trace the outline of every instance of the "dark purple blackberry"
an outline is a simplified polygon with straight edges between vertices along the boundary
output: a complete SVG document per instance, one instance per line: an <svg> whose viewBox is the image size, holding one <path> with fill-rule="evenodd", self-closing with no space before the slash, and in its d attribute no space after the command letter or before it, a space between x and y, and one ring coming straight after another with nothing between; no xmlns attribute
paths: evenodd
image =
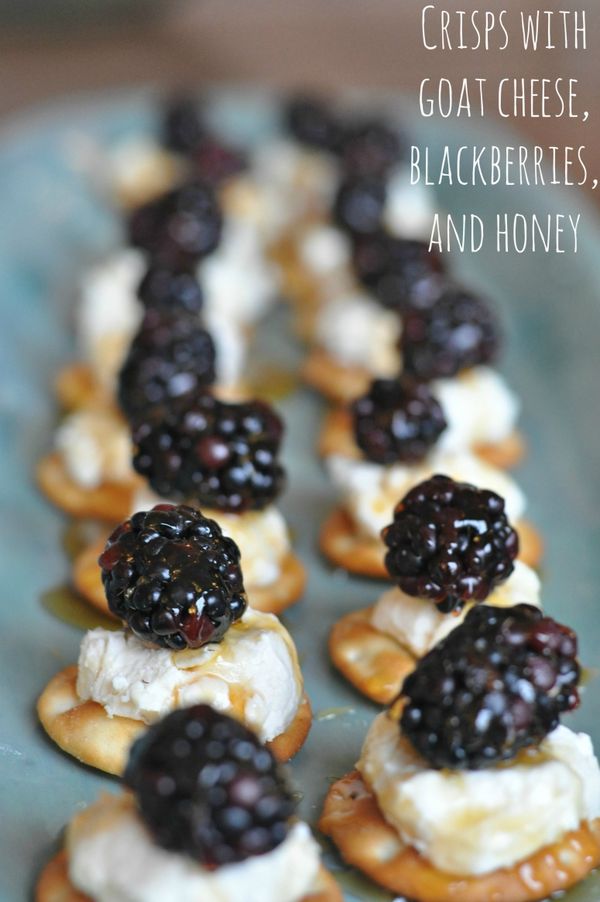
<svg viewBox="0 0 600 902"><path fill-rule="evenodd" d="M404 142L399 132L379 119L354 121L344 128L341 152L342 164L346 172L355 176L383 178L401 158L404 148Z"/></svg>
<svg viewBox="0 0 600 902"><path fill-rule="evenodd" d="M215 348L210 333L204 329L197 315L179 312L163 313L157 310L148 310L131 344L128 353L120 372L118 383L118 399L121 409L132 423L159 405L166 404L199 388L211 385L215 379Z"/></svg>
<svg viewBox="0 0 600 902"><path fill-rule="evenodd" d="M281 769L268 749L261 744L256 735L239 722L203 704L175 711L153 726L132 746L123 780L135 793L140 814L158 844L165 849L185 854L211 869L267 853L281 844L286 837L295 805Z"/></svg>
<svg viewBox="0 0 600 902"><path fill-rule="evenodd" d="M428 380L453 376L465 369L493 361L499 348L500 334L497 319L486 302L477 295L459 287L450 287L431 304L418 308L414 306L404 311L400 345L404 371L419 379Z"/></svg>
<svg viewBox="0 0 600 902"><path fill-rule="evenodd" d="M381 231L371 235L355 235L353 262L357 277L384 307L402 312L410 305L428 303L440 293L443 282L442 276L444 265L440 256L428 250L428 246L420 241L396 238Z"/></svg>
<svg viewBox="0 0 600 902"><path fill-rule="evenodd" d="M340 147L341 133L340 124L328 104L315 98L299 96L290 100L284 112L285 124L296 140L312 148L337 153Z"/></svg>
<svg viewBox="0 0 600 902"><path fill-rule="evenodd" d="M219 243L222 226L222 214L213 189L205 182L193 180L137 208L129 217L128 228L130 243L146 251L155 262L178 267L190 266L214 250Z"/></svg>
<svg viewBox="0 0 600 902"><path fill-rule="evenodd" d="M573 631L544 615L538 608L524 603L506 609L481 604L470 611L464 621L426 655L404 682L402 694L407 700L400 719L401 731L433 768L478 769L515 757L519 750L539 744L558 724L560 714L575 708L579 702L577 686L581 674L577 657L577 638Z"/></svg>
<svg viewBox="0 0 600 902"><path fill-rule="evenodd" d="M148 511L138 512L119 526L111 535L99 560L108 607L142 640L170 649L196 648L222 639L229 626L242 616L247 605L240 562L240 552L234 541L223 535L218 524L202 515L199 510L182 505L161 504Z"/></svg>
<svg viewBox="0 0 600 902"><path fill-rule="evenodd" d="M223 511L239 512L265 508L281 491L284 481L284 471L277 459L284 425L273 409L264 402L226 403L207 393L199 392L139 423L133 433L136 450L133 461L135 469L148 479L153 489L161 495L179 500L191 500L199 505Z"/></svg>
<svg viewBox="0 0 600 902"><path fill-rule="evenodd" d="M481 602L512 573L519 546L518 536L506 517L504 500L494 492L456 481L446 476L436 475L413 488L395 508L393 522L383 530L382 537L388 549L385 560L387 570L403 591L412 596L432 599L442 613L460 610L466 601Z"/></svg>
<svg viewBox="0 0 600 902"><path fill-rule="evenodd" d="M165 104L161 131L163 144L169 149L181 154L190 155L196 151L206 134L200 103L190 94L181 94L171 97Z"/></svg>
<svg viewBox="0 0 600 902"><path fill-rule="evenodd" d="M447 425L441 406L426 385L402 376L397 379L379 379L373 381L367 394L354 401L351 408L355 440L368 459L381 464L391 464L397 462L415 462L423 459L439 437Z"/></svg>
<svg viewBox="0 0 600 902"><path fill-rule="evenodd" d="M378 178L360 177L349 177L342 182L335 197L333 208L333 216L338 225L353 235L373 234L380 229L386 197L386 192L384 182Z"/></svg>
<svg viewBox="0 0 600 902"><path fill-rule="evenodd" d="M218 185L247 168L247 158L239 151L228 146L214 136L210 135L205 137L193 155L192 164L195 172L199 178L212 185Z"/></svg>
<svg viewBox="0 0 600 902"><path fill-rule="evenodd" d="M191 313L196 314L201 310L203 303L203 293L193 269L182 269L151 263L138 288L138 296L145 308L158 310L164 313Z"/></svg>

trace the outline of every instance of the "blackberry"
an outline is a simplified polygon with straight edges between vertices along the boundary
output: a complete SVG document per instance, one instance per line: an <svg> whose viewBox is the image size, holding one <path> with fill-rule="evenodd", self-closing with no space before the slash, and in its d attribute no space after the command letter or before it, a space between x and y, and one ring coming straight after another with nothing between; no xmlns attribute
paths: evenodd
<svg viewBox="0 0 600 902"><path fill-rule="evenodd" d="M203 294L193 269L181 269L152 263L145 274L138 288L138 296L145 308L155 309L166 313L171 312L198 313L203 305Z"/></svg>
<svg viewBox="0 0 600 902"><path fill-rule="evenodd" d="M220 641L229 627L243 615L247 605L240 562L240 552L234 541L224 535L216 522L204 517L199 510L183 505L159 504L151 510L137 513L123 523L111 534L99 561L108 606L140 639L169 649L198 648L208 643Z"/></svg>
<svg viewBox="0 0 600 902"><path fill-rule="evenodd" d="M158 844L165 849L185 854L211 870L229 864L267 853L281 844L286 837L295 805L282 771L269 750L262 745L254 734L239 722L203 704L175 711L153 726L133 744L123 780L135 793L140 814Z"/></svg>
<svg viewBox="0 0 600 902"><path fill-rule="evenodd" d="M122 410L132 424L150 410L189 393L198 388L210 385L215 381L215 348L210 333L204 329L198 316L181 312L163 313L158 310L148 310L132 342L118 378L118 401Z"/></svg>
<svg viewBox="0 0 600 902"><path fill-rule="evenodd" d="M180 500L193 499L194 503L223 511L240 512L253 509L263 509L278 495L284 484L284 472L277 459L283 430L282 422L272 408L264 402L226 403L207 393L198 392L138 424L133 433L136 450L133 461L135 469L148 479L153 489L161 495Z"/></svg>
<svg viewBox="0 0 600 902"><path fill-rule="evenodd" d="M490 362L495 358L500 344L499 327L495 316L486 302L477 295L459 287L450 287L431 304L418 308L414 306L405 311L400 341L404 370L419 379L428 380L453 376L465 369Z"/></svg>
<svg viewBox="0 0 600 902"><path fill-rule="evenodd" d="M560 714L575 708L579 702L577 686L581 671L577 659L577 638L570 629L545 616L538 608L525 604L506 608L483 605L473 608L463 622L425 656L404 682L402 694L407 700L400 719L401 731L434 768L479 769L512 758L522 749L539 744L558 724Z"/></svg>
<svg viewBox="0 0 600 902"><path fill-rule="evenodd" d="M219 243L222 227L222 215L213 189L206 183L199 180L192 180L137 208L129 217L128 228L130 243L146 252L157 262L178 267L190 266L214 250Z"/></svg>
<svg viewBox="0 0 600 902"><path fill-rule="evenodd" d="M447 425L441 406L432 394L427 385L415 382L407 377L402 376L397 379L379 379L373 381L367 394L353 402L351 409L356 442L368 459L381 464L392 464L396 462L415 462L424 458L428 451L435 443Z"/></svg>
<svg viewBox="0 0 600 902"><path fill-rule="evenodd" d="M386 197L385 185L381 179L370 177L349 177L342 182L335 197L333 208L333 215L337 224L352 234L362 235L375 233L380 229Z"/></svg>
<svg viewBox="0 0 600 902"><path fill-rule="evenodd" d="M442 613L447 613L461 609L466 601L483 601L499 583L503 582L512 573L519 546L517 534L506 518L504 500L492 491L477 488L467 483L459 483L446 476L436 475L414 487L395 508L393 522L383 530L382 536L387 549L385 563L389 573L403 591L412 596L432 599Z"/></svg>
<svg viewBox="0 0 600 902"><path fill-rule="evenodd" d="M285 123L288 129L296 140L312 148L337 153L340 147L341 131L340 125L329 106L325 103L315 98L299 96L290 100L284 112Z"/></svg>
<svg viewBox="0 0 600 902"><path fill-rule="evenodd" d="M188 94L181 94L171 97L165 104L161 131L164 146L178 153L189 155L194 153L206 136L206 131L201 111L201 106L194 97Z"/></svg>
<svg viewBox="0 0 600 902"><path fill-rule="evenodd" d="M210 135L205 137L192 157L193 168L198 177L212 185L218 185L247 168L247 158L239 151L228 146L214 136Z"/></svg>
<svg viewBox="0 0 600 902"><path fill-rule="evenodd" d="M444 266L441 257L436 253L429 251L427 245L420 241L397 238L382 232L377 232L371 235L355 236L353 255L353 263L358 278L384 307L402 312L409 306L428 302L440 293Z"/></svg>
<svg viewBox="0 0 600 902"><path fill-rule="evenodd" d="M355 176L370 177L384 177L393 166L397 164L401 157L404 149L404 143L398 131L378 119L369 119L353 122L345 127L341 150L342 164L346 172Z"/></svg>

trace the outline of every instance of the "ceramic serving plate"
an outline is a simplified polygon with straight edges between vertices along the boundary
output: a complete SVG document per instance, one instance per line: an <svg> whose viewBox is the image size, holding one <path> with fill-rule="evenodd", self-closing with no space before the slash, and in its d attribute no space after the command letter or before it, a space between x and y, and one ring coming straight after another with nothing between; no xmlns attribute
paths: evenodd
<svg viewBox="0 0 600 902"><path fill-rule="evenodd" d="M116 784L68 758L47 741L36 721L33 707L38 693L57 670L76 660L82 630L52 613L69 573L64 544L66 521L38 496L32 476L37 457L47 448L56 416L50 391L53 374L74 351L70 323L77 281L86 265L119 243L118 222L92 186L89 170L94 142L107 143L126 133L152 130L153 104L150 94L121 98L88 98L54 107L7 127L0 143L0 395L2 604L0 610L2 712L0 718L1 802L0 899L12 902L29 897L37 874L56 846L61 830L73 812ZM542 528L547 545L543 576L545 605L550 613L577 628L583 661L592 669L600 663L600 409L600 303L600 225L576 190L500 188L483 190L449 188L439 192L440 207L454 213L468 211L490 220L498 211L582 213L578 255L497 255L489 244L477 256L455 260L456 271L495 299L505 316L508 346L502 367L523 401L522 423L530 454L518 477L529 498L531 518ZM287 458L290 480L283 507L310 575L305 600L284 617L298 645L316 719L308 742L290 769L301 796L300 814L314 824L329 783L352 768L376 707L362 700L328 665L325 640L331 623L345 612L375 600L379 586L328 570L315 551L317 530L334 498L313 452L323 406L301 388L280 402L288 424ZM214 112L223 130L248 142L274 127L273 106L264 94L219 93ZM291 368L302 356L290 337L283 308L261 330L260 341L271 366ZM448 142L510 143L511 135L496 134L489 125L474 133L413 121L414 134L438 150ZM600 683L590 680L580 710L566 720L570 726L590 732L600 751ZM354 875L327 848L327 858L350 901L392 898ZM599 902L600 878L595 875L565 897L570 902Z"/></svg>

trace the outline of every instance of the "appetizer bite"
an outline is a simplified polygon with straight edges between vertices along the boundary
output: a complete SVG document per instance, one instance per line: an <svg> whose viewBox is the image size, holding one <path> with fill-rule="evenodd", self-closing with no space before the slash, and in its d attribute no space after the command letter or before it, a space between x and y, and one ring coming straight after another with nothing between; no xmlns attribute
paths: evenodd
<svg viewBox="0 0 600 902"><path fill-rule="evenodd" d="M161 505L138 513L118 527L109 539L99 561L108 608L124 624L121 630L93 629L83 637L78 664L64 669L52 679L38 700L38 714L46 732L62 749L83 762L113 774L121 774L132 742L151 724L174 709L204 701L250 725L280 760L290 759L302 745L310 728L311 712L292 639L276 617L248 608L238 547L231 538L224 536L218 524L188 506Z"/></svg>
<svg viewBox="0 0 600 902"><path fill-rule="evenodd" d="M480 603L469 612L465 620L422 659L404 683L400 700L388 711L377 716L369 729L356 770L335 783L329 791L318 827L333 840L345 860L394 893L421 902L489 902L494 899L518 902L541 900L582 880L600 861L600 772L589 737L559 725L559 715L578 706L579 666L575 633L526 604L503 609Z"/></svg>
<svg viewBox="0 0 600 902"><path fill-rule="evenodd" d="M140 902L265 902L341 902L342 896L332 878L320 863L319 848L305 823L294 818L294 797L279 763L253 732L234 719L206 705L195 705L169 714L135 742L130 751L120 795L106 794L74 817L66 829L65 847L43 870L36 888L36 902L100 902L107 899Z"/></svg>

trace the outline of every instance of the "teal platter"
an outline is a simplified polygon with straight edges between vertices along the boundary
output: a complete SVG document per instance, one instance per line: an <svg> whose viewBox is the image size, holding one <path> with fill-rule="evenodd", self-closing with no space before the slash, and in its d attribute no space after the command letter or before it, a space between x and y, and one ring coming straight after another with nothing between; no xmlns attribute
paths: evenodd
<svg viewBox="0 0 600 902"><path fill-rule="evenodd" d="M127 134L152 133L156 95L149 91L111 96L80 96L8 124L0 135L0 499L0 551L4 589L0 610L2 715L0 719L2 842L0 850L0 900L11 902L31 897L38 872L57 847L61 831L72 814L117 783L72 761L49 742L37 724L34 707L39 692L54 673L76 660L82 630L55 617L41 602L46 592L68 581L68 562L62 546L67 521L41 498L34 485L35 463L49 445L56 415L51 386L56 370L75 353L71 324L78 280L87 265L120 243L119 220L99 198L81 161L81 150L91 138L105 145ZM436 188L440 208L456 215L470 211L491 222L497 212L581 213L579 253L501 255L488 243L479 254L453 257L453 266L461 279L484 290L499 306L506 326L507 350L500 367L523 401L521 425L530 451L517 476L529 499L529 516L542 530L546 546L543 575L545 608L553 615L579 632L582 659L592 673L579 710L567 719L568 726L589 732L600 752L600 685L594 675L600 661L600 222L582 194L572 189L476 188ZM282 504L309 575L305 599L284 616L298 646L315 720L309 739L291 766L303 817L314 825L329 784L354 766L364 734L378 708L361 699L330 667L325 646L329 627L344 613L375 600L379 585L328 569L315 550L318 528L335 499L314 453L323 404L307 391L298 388L279 403L289 426L285 453L290 483ZM215 90L210 113L224 133L249 144L277 128L273 99L263 91ZM403 112L417 142L427 142L438 155L447 143L514 143L514 136L491 125L455 129L417 119L407 106ZM260 330L256 355L288 369L301 362L302 350L292 338L284 306ZM345 868L325 842L326 859L351 902L392 898ZM561 898L570 902L599 902L600 875L596 874Z"/></svg>

